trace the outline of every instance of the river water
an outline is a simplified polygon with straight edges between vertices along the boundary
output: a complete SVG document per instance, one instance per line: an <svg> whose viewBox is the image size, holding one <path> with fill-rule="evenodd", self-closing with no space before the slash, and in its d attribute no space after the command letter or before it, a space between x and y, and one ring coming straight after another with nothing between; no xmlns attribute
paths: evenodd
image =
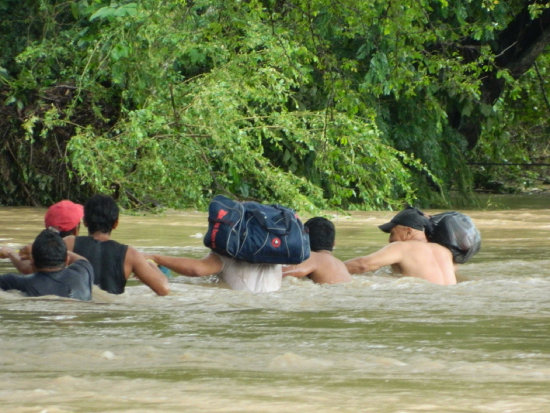
<svg viewBox="0 0 550 413"><path fill-rule="evenodd" d="M483 235L482 250L468 263L460 266L458 285L442 287L416 279L392 277L385 268L372 275L355 275L351 283L340 285L316 285L308 280L284 279L281 291L256 295L222 288L210 278L171 277L172 295L162 298L132 279L125 294L117 297L95 290L93 302L80 302L56 298L26 298L14 292L0 292L0 411L13 412L203 412L547 412L550 405L550 210L536 203L536 208L495 209L469 212ZM206 226L205 213L189 211L140 216L123 215L113 237L147 252L199 257L206 254L201 238ZM393 216L389 211L332 215L338 229L335 255L344 260L371 252L387 243L387 236L375 227ZM0 243L15 246L31 241L42 228L44 209L0 208ZM0 260L0 274L13 270L7 260Z"/></svg>

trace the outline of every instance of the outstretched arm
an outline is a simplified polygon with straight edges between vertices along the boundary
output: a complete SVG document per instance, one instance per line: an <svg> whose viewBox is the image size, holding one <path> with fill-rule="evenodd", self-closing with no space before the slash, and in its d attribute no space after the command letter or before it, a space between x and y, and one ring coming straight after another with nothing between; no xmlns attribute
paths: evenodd
<svg viewBox="0 0 550 413"><path fill-rule="evenodd" d="M299 278L307 276L314 272L316 268L315 261L311 255L308 259L299 264L293 265L289 265L283 266L282 270L283 274L283 277L288 276L298 277Z"/></svg>
<svg viewBox="0 0 550 413"><path fill-rule="evenodd" d="M25 274L29 274L35 271L34 270L30 258L30 253L28 254L22 255L13 249L8 247L2 247L0 251L0 258L9 258L14 266L20 273ZM30 246L24 246L22 251L28 248L30 252Z"/></svg>
<svg viewBox="0 0 550 413"><path fill-rule="evenodd" d="M384 266L395 264L399 264L402 258L402 254L403 246L401 242L394 242L387 245L381 249L369 255L352 259L344 262L350 274L358 274L366 272L374 271Z"/></svg>
<svg viewBox="0 0 550 413"><path fill-rule="evenodd" d="M144 255L143 255L134 248L130 246L128 246L125 262L125 272L128 276L132 273L142 282L148 286L159 295L162 296L166 295L170 292L167 278L157 267L148 263Z"/></svg>
<svg viewBox="0 0 550 413"><path fill-rule="evenodd" d="M207 276L219 273L223 267L222 260L216 255L212 253L201 259L197 259L182 257L177 257L158 255L151 255L152 259L159 265L164 266L177 273L188 276L195 277Z"/></svg>

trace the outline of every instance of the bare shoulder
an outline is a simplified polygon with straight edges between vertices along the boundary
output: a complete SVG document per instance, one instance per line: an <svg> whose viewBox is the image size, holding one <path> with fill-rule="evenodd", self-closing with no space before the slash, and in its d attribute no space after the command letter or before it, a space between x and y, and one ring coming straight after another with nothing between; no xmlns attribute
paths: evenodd
<svg viewBox="0 0 550 413"><path fill-rule="evenodd" d="M142 257L144 257L138 250L133 247L129 245L128 245L126 257L128 258L132 258L134 259L139 256Z"/></svg>
<svg viewBox="0 0 550 413"><path fill-rule="evenodd" d="M332 263L337 263L342 261L337 258L332 254L322 253L313 252L310 254L312 254L314 262L317 266L322 267L327 264Z"/></svg>
<svg viewBox="0 0 550 413"><path fill-rule="evenodd" d="M431 248L435 255L436 254L442 256L448 257L452 259L452 253L448 248L437 243L430 242L426 244Z"/></svg>
<svg viewBox="0 0 550 413"><path fill-rule="evenodd" d="M143 264L144 263L148 265L146 257L140 252L135 248L129 245L128 246L125 258L125 264L128 265L135 270L135 266L139 264Z"/></svg>

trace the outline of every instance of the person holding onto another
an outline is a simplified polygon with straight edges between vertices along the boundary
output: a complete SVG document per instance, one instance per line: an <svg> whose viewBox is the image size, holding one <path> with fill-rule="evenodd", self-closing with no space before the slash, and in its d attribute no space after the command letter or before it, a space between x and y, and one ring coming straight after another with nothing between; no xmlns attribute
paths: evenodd
<svg viewBox="0 0 550 413"><path fill-rule="evenodd" d="M257 293L272 292L280 289L282 282L282 266L278 264L251 263L239 260L212 251L202 259L166 256L155 254L148 256L159 265L167 268L179 274L192 277L200 277L214 275L218 275L221 280L230 288L234 290L242 290Z"/></svg>
<svg viewBox="0 0 550 413"><path fill-rule="evenodd" d="M18 290L29 296L36 296L53 295L81 300L90 300L92 296L93 274L93 269L91 265L84 257L69 251L59 233L52 229L45 229L37 236L32 245L32 260L33 274L24 276L12 274L0 275L0 290ZM0 258L7 258L13 251L3 246L0 250Z"/></svg>
<svg viewBox="0 0 550 413"><path fill-rule="evenodd" d="M381 249L369 255L348 260L344 263L351 274L356 274L373 271L385 266L391 266L393 271L402 275L420 278L441 285L449 285L456 284L455 266L453 262L453 256L450 250L439 244L428 241L425 231L430 228L429 217L416 208L408 207L392 218L390 222L378 226L383 231L389 233L389 244Z"/></svg>
<svg viewBox="0 0 550 413"><path fill-rule="evenodd" d="M142 282L152 289L157 294L163 296L169 294L169 285L166 277L157 266L148 262L145 257L133 247L119 243L111 239L111 232L118 226L119 209L115 201L109 196L99 194L89 198L84 207L84 223L88 230L88 236L66 236L64 240L69 250L88 258L94 269L94 283L107 292L114 294L120 294L124 292L128 278L133 274Z"/></svg>
<svg viewBox="0 0 550 413"><path fill-rule="evenodd" d="M283 267L283 276L306 277L317 283L326 283L331 284L351 281L352 279L350 274L344 263L333 255L332 252L335 242L335 225L329 220L322 217L315 217L308 220L303 226L308 230L311 250L310 257L302 263Z"/></svg>
<svg viewBox="0 0 550 413"><path fill-rule="evenodd" d="M69 200L63 200L50 206L47 211L44 217L45 228L52 228L58 231L61 237L69 235L78 235L80 227L80 223L84 214L82 205L74 203ZM30 259L32 244L28 244L20 249L19 252L12 249L6 249L7 256L18 271L23 274L31 274L34 270Z"/></svg>

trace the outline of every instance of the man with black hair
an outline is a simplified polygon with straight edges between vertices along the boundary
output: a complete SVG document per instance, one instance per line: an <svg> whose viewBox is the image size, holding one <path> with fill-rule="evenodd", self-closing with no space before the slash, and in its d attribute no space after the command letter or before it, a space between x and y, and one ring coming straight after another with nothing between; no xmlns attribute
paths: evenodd
<svg viewBox="0 0 550 413"><path fill-rule="evenodd" d="M58 231L61 237L72 235L77 235L80 228L80 222L83 216L83 206L68 200L62 200L50 206L47 211L44 217L45 228L52 228ZM18 252L12 249L6 250L7 256L18 271L23 274L29 274L35 271L30 260L31 254L32 244L28 244L20 249Z"/></svg>
<svg viewBox="0 0 550 413"><path fill-rule="evenodd" d="M346 267L342 261L333 256L332 252L335 242L335 225L329 220L322 217L314 217L307 221L303 226L309 231L309 236L311 253L309 258L301 263L296 265L291 265L283 267L283 276L306 277L317 283L326 283L331 284L335 283L348 282L352 279Z"/></svg>
<svg viewBox="0 0 550 413"><path fill-rule="evenodd" d="M99 194L89 198L84 207L84 223L88 230L88 236L69 236L64 239L68 249L73 251L87 258L91 263L94 269L94 283L107 292L114 294L123 294L128 278L132 274L159 295L163 296L169 294L169 287L166 277L155 264L149 263L144 256L133 247L119 243L111 239L111 232L118 226L119 209L115 201L109 196Z"/></svg>
<svg viewBox="0 0 550 413"><path fill-rule="evenodd" d="M433 283L444 285L456 284L455 268L451 251L442 245L427 241L426 230L431 230L431 224L428 216L416 208L408 207L400 212L388 222L378 227L389 235L389 244L381 249L369 255L352 259L344 262L351 274L356 274L373 271L385 266L391 266L393 271L400 274L424 279Z"/></svg>
<svg viewBox="0 0 550 413"><path fill-rule="evenodd" d="M82 300L91 300L93 277L93 269L90 263L83 257L68 250L58 231L50 229L45 229L37 236L32 245L32 265L35 272L31 275L25 276L10 274L0 276L0 289L7 290L19 290L30 296L54 295ZM12 251L4 246L0 251L0 258L7 258Z"/></svg>

